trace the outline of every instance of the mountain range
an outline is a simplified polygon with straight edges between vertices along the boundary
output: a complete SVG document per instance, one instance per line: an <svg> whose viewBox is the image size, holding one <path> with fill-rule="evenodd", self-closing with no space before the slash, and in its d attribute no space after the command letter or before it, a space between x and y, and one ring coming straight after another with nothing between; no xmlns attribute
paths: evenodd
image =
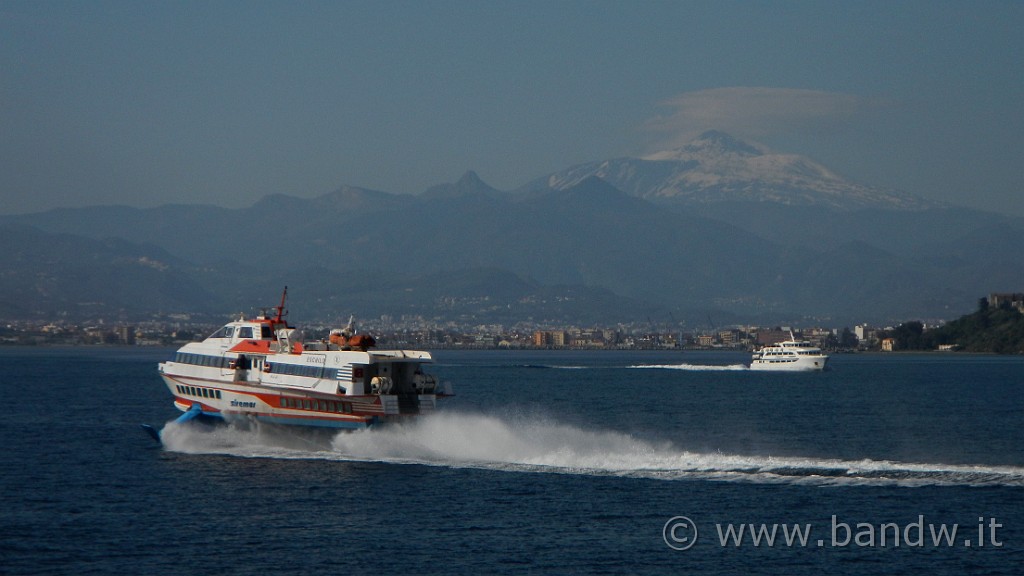
<svg viewBox="0 0 1024 576"><path fill-rule="evenodd" d="M0 236L6 248L0 257L0 318L103 314L132 317L164 311L228 315L270 302L288 284L299 319L413 315L459 322L613 323L652 319L703 326L736 322L845 324L956 317L972 309L978 297L993 291L1019 291L1022 285L1024 220L930 202L909 195L855 184L805 157L775 152L712 130L679 149L646 156L587 163L538 178L513 191L494 190L471 171L456 182L429 187L418 195L403 195L346 186L312 199L273 194L241 210L199 205L168 205L149 209L97 206L0 217Z"/></svg>

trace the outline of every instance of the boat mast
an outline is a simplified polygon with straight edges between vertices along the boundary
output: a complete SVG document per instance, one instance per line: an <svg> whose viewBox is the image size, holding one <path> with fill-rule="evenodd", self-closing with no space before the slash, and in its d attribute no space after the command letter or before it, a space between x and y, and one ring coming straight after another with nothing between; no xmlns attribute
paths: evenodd
<svg viewBox="0 0 1024 576"><path fill-rule="evenodd" d="M287 286L285 286L283 291L281 300L280 304L276 308L277 312L276 316L273 320L273 324L282 323L283 321L284 308L287 294Z"/></svg>

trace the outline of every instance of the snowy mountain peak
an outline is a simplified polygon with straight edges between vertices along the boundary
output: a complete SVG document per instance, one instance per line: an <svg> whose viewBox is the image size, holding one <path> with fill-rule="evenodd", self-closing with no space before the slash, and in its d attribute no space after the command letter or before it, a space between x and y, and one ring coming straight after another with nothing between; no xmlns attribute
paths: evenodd
<svg viewBox="0 0 1024 576"><path fill-rule="evenodd" d="M748 142L735 138L727 133L716 130L710 130L700 134L697 138L680 148L659 152L643 158L649 160L669 160L686 159L699 155L722 155L759 156L770 152L767 148L758 144Z"/></svg>
<svg viewBox="0 0 1024 576"><path fill-rule="evenodd" d="M596 162L575 166L549 176L546 185L556 189L565 189L591 176L600 177L629 194L654 201L678 203L705 203L731 201L769 202L790 205L817 205L843 210L863 208L915 209L925 207L927 203L917 198L856 184L845 179L807 157L794 154L777 153L762 145L741 140L721 131L711 129L680 148L655 153L641 158L623 158Z"/></svg>

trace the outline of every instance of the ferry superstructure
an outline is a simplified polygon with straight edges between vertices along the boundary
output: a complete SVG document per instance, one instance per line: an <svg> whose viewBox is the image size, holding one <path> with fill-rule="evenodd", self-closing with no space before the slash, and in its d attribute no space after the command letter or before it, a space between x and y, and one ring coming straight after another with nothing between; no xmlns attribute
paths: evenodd
<svg viewBox="0 0 1024 576"><path fill-rule="evenodd" d="M255 420L279 424L347 429L365 428L379 423L433 411L439 398L452 395L450 385L439 386L435 378L423 371L423 366L432 362L430 352L411 350L376 350L373 337L356 333L351 321L346 329L332 331L329 342L303 343L299 332L284 320L286 288L275 315L262 314L252 319L240 319L228 323L201 342L191 342L181 347L172 359L159 364L159 373L173 396L175 407L185 413L177 420L184 421L200 416L233 420Z"/></svg>
<svg viewBox="0 0 1024 576"><path fill-rule="evenodd" d="M774 345L765 346L753 353L750 369L768 371L820 371L825 369L829 358L821 349L807 341L796 340L791 331L790 339Z"/></svg>

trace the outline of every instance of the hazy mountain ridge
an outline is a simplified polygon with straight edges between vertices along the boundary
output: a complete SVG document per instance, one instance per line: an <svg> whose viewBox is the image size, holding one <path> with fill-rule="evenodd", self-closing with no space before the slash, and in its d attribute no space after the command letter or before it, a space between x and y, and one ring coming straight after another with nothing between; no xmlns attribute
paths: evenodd
<svg viewBox="0 0 1024 576"><path fill-rule="evenodd" d="M210 311L222 303L219 297L196 282L188 265L157 247L141 245L117 238L95 239L69 234L53 234L22 226L0 226L0 242L5 248L0 254L0 314L7 318L53 318L61 311L115 318L125 314L135 316L157 310L175 310Z"/></svg>
<svg viewBox="0 0 1024 576"><path fill-rule="evenodd" d="M282 286L290 286L296 309L291 318L297 321L345 321L350 314L372 317L414 315L430 318L443 317L471 322L475 319L513 323L528 320L551 323L627 321L654 313L666 314L663 309L615 294L600 287L544 285L500 269L465 269L420 275L374 271L340 271L322 267L269 270L228 261L219 266L191 266L158 249L113 238L98 240L75 235L53 234L27 227L0 225L0 239L7 248L0 261L0 317L8 319L69 320L93 319L134 320L158 313L189 313L196 320L220 319L274 305Z"/></svg>
<svg viewBox="0 0 1024 576"><path fill-rule="evenodd" d="M703 320L706 312L768 322L811 317L845 322L957 317L989 291L1020 290L1024 260L1016 248L1024 237L1024 220L981 212L889 202L863 204L865 196L837 184L833 194L851 201L790 204L766 195L744 201L725 191L714 201L668 200L621 189L587 170L569 169L573 176L554 188L539 180L515 193L497 191L470 171L455 183L435 185L417 197L346 186L312 199L272 194L246 209L175 205L146 209L113 206L0 217L0 228L35 226L39 262L49 262L50 285L68 293L39 300L52 306L77 301L70 291L85 263L99 259L106 268L88 281L135 285L139 290L126 294L124 286L90 289L111 308L142 310L159 303L147 293L161 293L160 307L247 310L286 284L313 297L326 314L414 314L509 319L517 315L561 320L605 317L609 322L651 314ZM670 179L679 166L697 166L697 155L765 155L762 148L718 134L707 135L688 159L634 160L617 165L633 184L646 183L651 191ZM3 262L0 290L30 299L41 296L20 286L46 267L7 257ZM785 166L831 182L828 169L786 160ZM769 178L747 181L746 189L755 190L775 185ZM69 252L67 234L84 238Z"/></svg>

